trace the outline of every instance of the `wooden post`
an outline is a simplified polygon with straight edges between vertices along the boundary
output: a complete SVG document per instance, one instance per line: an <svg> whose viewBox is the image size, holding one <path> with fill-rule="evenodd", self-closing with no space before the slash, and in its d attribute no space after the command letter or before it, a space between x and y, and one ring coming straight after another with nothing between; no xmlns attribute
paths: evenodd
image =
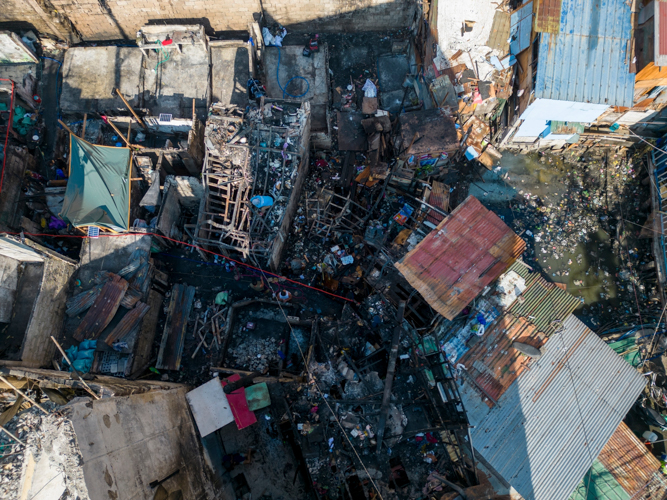
<svg viewBox="0 0 667 500"><path fill-rule="evenodd" d="M127 143L130 143L131 137L131 122L132 121L128 122L128 128L127 139Z"/></svg>
<svg viewBox="0 0 667 500"><path fill-rule="evenodd" d="M116 92L125 105L135 118L142 127L142 128L147 129L147 127L145 123L133 109L124 97L123 97L118 88L115 88Z"/></svg>
<svg viewBox="0 0 667 500"><path fill-rule="evenodd" d="M192 114L193 124L194 126L195 114L195 100L193 97L192 102Z"/></svg>
<svg viewBox="0 0 667 500"><path fill-rule="evenodd" d="M132 147L139 148L143 148L143 146L136 145L132 145L125 137L120 131L111 121L108 116L106 122L113 128L113 129L120 138L126 143L127 147L132 148Z"/></svg>
<svg viewBox="0 0 667 500"><path fill-rule="evenodd" d="M391 392L395 371L399 345L400 335L403 330L402 326L406 305L406 301L400 301L397 314L397 324L394 329L391 349L389 357L389 361L386 376L384 383L384 388L381 411L378 425L376 433L377 448L375 453L380 454L385 430L387 415L391 400Z"/></svg>
<svg viewBox="0 0 667 500"><path fill-rule="evenodd" d="M83 123L82 132L82 138L86 139L85 138L85 134L87 121L87 113L84 113Z"/></svg>
<svg viewBox="0 0 667 500"><path fill-rule="evenodd" d="M50 413L42 407L42 406L29 396L22 391L16 387L4 377L0 375L0 380L9 386L20 395L22 396L34 405L38 407L40 410L46 414Z"/></svg>
<svg viewBox="0 0 667 500"><path fill-rule="evenodd" d="M72 135L77 135L73 133L73 132L62 120L58 119L58 123L66 130Z"/></svg>
<svg viewBox="0 0 667 500"><path fill-rule="evenodd" d="M60 345L52 335L51 339L54 343L72 369L74 374L75 374L83 385L85 390L91 394L97 400L101 399L88 385L83 379L79 373L74 367L67 355Z"/></svg>

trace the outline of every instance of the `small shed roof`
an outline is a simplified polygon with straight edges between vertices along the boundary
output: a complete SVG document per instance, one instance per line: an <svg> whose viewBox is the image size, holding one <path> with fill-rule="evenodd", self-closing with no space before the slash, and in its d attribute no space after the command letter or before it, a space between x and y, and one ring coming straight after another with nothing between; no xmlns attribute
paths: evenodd
<svg viewBox="0 0 667 500"><path fill-rule="evenodd" d="M556 33L545 32L541 34L535 96L539 98L617 106L633 106L635 74L630 72L632 28L631 17L631 4L622 0L610 0L603 2L592 0L562 0L560 12L560 27Z"/></svg>
<svg viewBox="0 0 667 500"><path fill-rule="evenodd" d="M565 500L571 495L645 386L644 377L611 349L593 332L571 314L559 330L551 335L543 346L541 357L524 361L525 366L497 400L498 404L489 406L484 395L471 383L463 383L460 392L471 426L472 442L476 451L513 487L527 500ZM488 357L485 353L468 362L482 370L486 365ZM496 363L493 367L494 376L500 375L504 368ZM508 371L514 370L516 366L507 366ZM506 349L500 343L497 349Z"/></svg>
<svg viewBox="0 0 667 500"><path fill-rule="evenodd" d="M498 278L521 254L525 248L525 241L516 235L496 214L488 210L474 196L470 196L460 205L411 251L394 265L406 279L424 298L437 311L449 320L453 319L488 285Z"/></svg>

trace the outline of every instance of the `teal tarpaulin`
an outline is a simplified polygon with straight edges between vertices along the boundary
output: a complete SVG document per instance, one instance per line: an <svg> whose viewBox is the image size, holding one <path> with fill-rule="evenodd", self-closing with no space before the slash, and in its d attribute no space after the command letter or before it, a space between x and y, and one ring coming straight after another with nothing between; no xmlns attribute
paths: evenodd
<svg viewBox="0 0 667 500"><path fill-rule="evenodd" d="M76 227L85 226L96 226L119 232L129 230L129 214L131 159L131 152L129 148L99 146L91 144L73 135L70 135L70 172L61 217Z"/></svg>

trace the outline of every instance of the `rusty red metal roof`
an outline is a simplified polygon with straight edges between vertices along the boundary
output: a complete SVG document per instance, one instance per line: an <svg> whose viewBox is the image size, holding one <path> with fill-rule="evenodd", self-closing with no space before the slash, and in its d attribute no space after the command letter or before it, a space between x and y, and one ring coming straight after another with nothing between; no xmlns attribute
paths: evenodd
<svg viewBox="0 0 667 500"><path fill-rule="evenodd" d="M627 493L632 497L651 483L654 475L660 468L660 462L650 453L646 447L635 435L625 423L621 423L600 453L598 459L613 476ZM652 490L653 498L664 498L667 493L667 488L663 481L655 485L659 488L660 494ZM644 498L642 495L636 498Z"/></svg>
<svg viewBox="0 0 667 500"><path fill-rule="evenodd" d="M498 278L524 251L526 244L494 213L485 208L475 197L470 196L460 205L412 250L394 265L406 279L424 298L434 309L448 319L454 319L484 288Z"/></svg>
<svg viewBox="0 0 667 500"><path fill-rule="evenodd" d="M119 276L113 275L112 281L105 283L100 293L84 318L77 328L73 336L76 340L80 342L85 339L93 339L97 338L111 321L116 313L125 294L129 286L128 282Z"/></svg>
<svg viewBox="0 0 667 500"><path fill-rule="evenodd" d="M491 328L487 330L477 344L464 354L458 362L464 365L477 386L488 396L497 401L507 389L531 363L532 358L524 355L511 346L514 341L530 345L539 349L546 343L548 337L538 331L536 326L522 318L517 318L509 314L505 314L495 322ZM493 407L493 402L487 399L486 403L489 407Z"/></svg>
<svg viewBox="0 0 667 500"><path fill-rule="evenodd" d="M429 204L446 212L449 212L449 186L443 183L437 181L433 181L432 191L428 200ZM436 225L440 223L444 218L444 216L434 210L429 210L426 220Z"/></svg>
<svg viewBox="0 0 667 500"><path fill-rule="evenodd" d="M558 33L560 28L561 8L562 0L539 0L539 2L534 3L535 13L536 16L534 28L534 32L541 32Z"/></svg>

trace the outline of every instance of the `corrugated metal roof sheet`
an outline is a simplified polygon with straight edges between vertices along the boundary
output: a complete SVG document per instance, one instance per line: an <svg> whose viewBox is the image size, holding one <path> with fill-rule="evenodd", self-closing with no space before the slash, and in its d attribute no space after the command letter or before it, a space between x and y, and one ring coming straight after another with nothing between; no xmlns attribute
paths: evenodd
<svg viewBox="0 0 667 500"><path fill-rule="evenodd" d="M161 369L177 370L180 368L181 358L184 346L184 341L195 293L195 287L182 284L175 284L172 289L172 293L168 312L164 327L163 334L156 364L156 368Z"/></svg>
<svg viewBox="0 0 667 500"><path fill-rule="evenodd" d="M560 327L561 322L571 314L581 303L580 299L576 298L560 288L554 283L547 282L539 273L528 273L527 277L523 276L526 280L526 288L519 298L508 307L508 312L517 317L522 317L536 326L539 331L549 336Z"/></svg>
<svg viewBox="0 0 667 500"><path fill-rule="evenodd" d="M113 330L107 336L104 342L110 346L115 342L121 340L129 334L134 328L138 326L140 322L151 307L142 302L138 302L134 308L127 312Z"/></svg>
<svg viewBox="0 0 667 500"><path fill-rule="evenodd" d="M650 453L646 447L636 436L625 423L621 423L601 452L598 459L631 497L641 490L652 480L653 476L660 468L660 462ZM654 498L662 498L667 492L667 487L662 487L662 495Z"/></svg>
<svg viewBox="0 0 667 500"><path fill-rule="evenodd" d="M629 53L632 29L630 3L620 0L562 0L560 26L558 34L542 33L539 48L539 59L535 89L535 96L539 98L630 107L633 103L635 75L630 72L629 64L632 57Z"/></svg>
<svg viewBox="0 0 667 500"><path fill-rule="evenodd" d="M539 0L536 5L536 17L534 29L537 32L541 32L558 33L560 27L561 7L561 0Z"/></svg>
<svg viewBox="0 0 667 500"><path fill-rule="evenodd" d="M496 10L488 40L486 44L490 48L498 50L501 54L505 54L509 52L509 45L508 41L510 37L510 14L503 11Z"/></svg>
<svg viewBox="0 0 667 500"><path fill-rule="evenodd" d="M508 388L531 362L531 358L524 355L512 347L512 342L516 341L531 345L539 350L546 343L547 337L539 334L535 326L522 319L506 314L497 320L484 334L478 343L471 347L457 362L467 367L468 373L485 393L497 401ZM492 407L490 399L487 404Z"/></svg>
<svg viewBox="0 0 667 500"><path fill-rule="evenodd" d="M416 289L430 305L447 319L453 319L488 285L500 276L516 259L525 250L525 241L520 238L494 213L488 210L474 196L470 196L460 205L410 252L394 265L412 286Z"/></svg>
<svg viewBox="0 0 667 500"><path fill-rule="evenodd" d="M449 201L450 189L448 185L437 181L433 181L432 190L428 200L429 204L446 212L449 212ZM429 210L426 220L435 225L439 224L444 218L444 216L434 210Z"/></svg>
<svg viewBox="0 0 667 500"><path fill-rule="evenodd" d="M615 353L599 338L574 316L570 315L563 323L563 329L552 335L544 346L544 354L530 364L530 369L523 371L498 400L499 405L489 408L472 384L464 384L459 390L472 427L472 442L477 452L511 485L527 500L566 500L592 465L591 457L596 458L644 387L644 377Z"/></svg>
<svg viewBox="0 0 667 500"><path fill-rule="evenodd" d="M530 46L533 14L533 2L530 1L511 13L510 28L510 54L517 55Z"/></svg>
<svg viewBox="0 0 667 500"><path fill-rule="evenodd" d="M108 325L114 317L129 286L128 282L119 276L113 274L113 279L103 285L101 292L75 331L73 337L80 342L85 339L96 339Z"/></svg>

